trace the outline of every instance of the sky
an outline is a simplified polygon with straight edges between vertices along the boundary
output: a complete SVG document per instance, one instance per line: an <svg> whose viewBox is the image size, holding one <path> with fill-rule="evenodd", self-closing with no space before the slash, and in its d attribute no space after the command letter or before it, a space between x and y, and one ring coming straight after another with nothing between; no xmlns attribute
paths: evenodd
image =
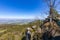
<svg viewBox="0 0 60 40"><path fill-rule="evenodd" d="M0 0L0 18L10 18L14 19L12 18L23 19L30 19L37 18L37 17L41 19L45 18L47 16L43 13L46 12L48 9L46 2L45 4L43 0Z"/></svg>

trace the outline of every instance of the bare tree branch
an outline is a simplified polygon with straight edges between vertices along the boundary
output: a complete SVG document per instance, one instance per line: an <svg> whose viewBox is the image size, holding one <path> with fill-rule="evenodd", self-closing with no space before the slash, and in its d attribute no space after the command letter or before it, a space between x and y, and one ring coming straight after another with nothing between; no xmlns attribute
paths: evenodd
<svg viewBox="0 0 60 40"><path fill-rule="evenodd" d="M46 1L47 6L50 7L50 0L44 0L45 3Z"/></svg>
<svg viewBox="0 0 60 40"><path fill-rule="evenodd" d="M44 11L45 15L49 15L49 11L45 12Z"/></svg>
<svg viewBox="0 0 60 40"><path fill-rule="evenodd" d="M57 5L60 5L60 1L54 6L55 8L59 6Z"/></svg>
<svg viewBox="0 0 60 40"><path fill-rule="evenodd" d="M53 1L53 7L55 4L56 0Z"/></svg>

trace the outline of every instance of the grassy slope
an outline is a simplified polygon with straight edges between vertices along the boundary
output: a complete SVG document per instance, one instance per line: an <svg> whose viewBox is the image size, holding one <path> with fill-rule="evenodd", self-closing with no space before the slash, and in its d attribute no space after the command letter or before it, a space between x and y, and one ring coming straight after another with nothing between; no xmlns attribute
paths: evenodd
<svg viewBox="0 0 60 40"><path fill-rule="evenodd" d="M10 40L8 39L13 40L21 40L22 37L24 32L26 31L24 30L28 27L30 27L34 25L36 25L41 21L33 21L35 22L31 22L27 24L19 25L6 24L0 25L0 30L1 28L0 35L0 40L2 39L5 40Z"/></svg>

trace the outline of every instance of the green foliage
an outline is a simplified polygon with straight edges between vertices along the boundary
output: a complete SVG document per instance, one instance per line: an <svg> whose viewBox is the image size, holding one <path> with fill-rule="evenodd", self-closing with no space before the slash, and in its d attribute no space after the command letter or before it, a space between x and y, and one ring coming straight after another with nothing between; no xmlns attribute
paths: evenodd
<svg viewBox="0 0 60 40"><path fill-rule="evenodd" d="M41 22L40 20L35 20L35 21L31 22L28 23L28 24L23 24L23 25L14 25L14 24L2 24L2 25L0 25L0 29L4 30L7 29L6 31L0 34L1 36L0 36L0 39L7 40L9 39L10 40L11 39L11 40L15 40L15 35L17 35L17 37L19 37L19 40L21 40L21 38L25 35L23 34L25 32L27 27L32 27L33 25L37 25L37 27L40 25ZM10 38L10 39L9 38Z"/></svg>

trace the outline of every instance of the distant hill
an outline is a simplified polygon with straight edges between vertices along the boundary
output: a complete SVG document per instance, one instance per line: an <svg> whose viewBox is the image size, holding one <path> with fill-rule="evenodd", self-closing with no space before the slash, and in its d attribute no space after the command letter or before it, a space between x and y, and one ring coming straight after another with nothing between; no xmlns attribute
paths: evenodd
<svg viewBox="0 0 60 40"><path fill-rule="evenodd" d="M34 21L34 19L0 19L0 24L22 24Z"/></svg>

